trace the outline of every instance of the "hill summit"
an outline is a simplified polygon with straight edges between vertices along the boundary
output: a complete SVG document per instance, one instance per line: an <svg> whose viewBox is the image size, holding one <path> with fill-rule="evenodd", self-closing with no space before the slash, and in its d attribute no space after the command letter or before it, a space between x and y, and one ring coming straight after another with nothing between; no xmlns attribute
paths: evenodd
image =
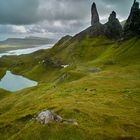
<svg viewBox="0 0 140 140"><path fill-rule="evenodd" d="M124 38L124 39L128 38L132 36L139 35L140 33L140 14L139 3L135 0L134 1L133 6L132 6L130 14L128 18L124 27L122 27L120 22L117 18L117 13L114 11L113 10L109 17L107 23L103 24L100 23L100 19L97 8L96 9L96 4L93 2L91 9L91 26L89 27L85 30L76 35L76 38L81 39L85 37L85 36L94 37L104 36L110 39L117 39Z"/></svg>

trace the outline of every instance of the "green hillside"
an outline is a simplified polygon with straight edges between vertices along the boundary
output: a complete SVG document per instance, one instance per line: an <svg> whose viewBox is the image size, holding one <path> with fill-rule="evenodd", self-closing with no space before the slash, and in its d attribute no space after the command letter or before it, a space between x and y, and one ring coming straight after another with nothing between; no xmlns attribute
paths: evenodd
<svg viewBox="0 0 140 140"><path fill-rule="evenodd" d="M80 41L67 36L61 40L50 50L42 50L29 55L15 56L4 57L0 59L0 70L10 69L14 73L23 75L31 79L39 81L39 85L36 87L26 89L10 94L6 91L0 90L0 139L5 140L80 140L131 140L140 138L140 84L140 55L139 57L140 49L140 38L133 38L124 42L118 42L110 40L104 37L92 38L85 38ZM73 119L77 121L79 125L75 125L51 123L47 125L42 125L33 120L34 116L44 109L52 110L64 118L69 119ZM55 65L56 60L57 61L64 65L70 65L66 69ZM48 59L52 59L44 64L43 62ZM2 96L4 92L6 96Z"/></svg>

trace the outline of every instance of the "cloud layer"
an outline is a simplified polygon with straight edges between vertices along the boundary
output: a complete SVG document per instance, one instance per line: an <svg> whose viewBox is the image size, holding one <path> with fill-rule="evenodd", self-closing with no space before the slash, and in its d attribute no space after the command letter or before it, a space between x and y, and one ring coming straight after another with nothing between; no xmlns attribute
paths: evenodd
<svg viewBox="0 0 140 140"><path fill-rule="evenodd" d="M48 33L46 32L53 33L75 33L86 27L90 25L90 8L93 1L93 0L0 0L0 33L8 32L35 33ZM117 12L118 16L119 19L122 20L126 19L129 13L133 0L94 0L94 2L96 2L97 6L100 16L100 18L102 22L106 22L110 13L114 10ZM139 1L140 3L140 0L136 0Z"/></svg>

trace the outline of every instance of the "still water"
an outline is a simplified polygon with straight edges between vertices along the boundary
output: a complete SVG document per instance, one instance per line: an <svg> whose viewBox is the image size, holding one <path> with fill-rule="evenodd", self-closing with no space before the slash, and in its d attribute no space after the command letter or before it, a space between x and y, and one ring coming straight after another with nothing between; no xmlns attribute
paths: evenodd
<svg viewBox="0 0 140 140"><path fill-rule="evenodd" d="M37 86L38 83L37 82L26 78L22 76L13 74L9 71L7 71L5 75L0 81L0 88L10 91L14 92L15 91L16 91L26 88L30 87Z"/></svg>

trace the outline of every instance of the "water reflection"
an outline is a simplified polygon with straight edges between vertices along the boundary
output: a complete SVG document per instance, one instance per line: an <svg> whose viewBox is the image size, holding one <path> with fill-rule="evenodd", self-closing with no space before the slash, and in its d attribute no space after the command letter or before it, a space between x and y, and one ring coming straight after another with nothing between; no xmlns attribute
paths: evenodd
<svg viewBox="0 0 140 140"><path fill-rule="evenodd" d="M22 76L13 74L9 71L7 71L5 75L0 81L0 88L10 91L16 91L26 88L36 86L38 83L37 82L26 78Z"/></svg>

